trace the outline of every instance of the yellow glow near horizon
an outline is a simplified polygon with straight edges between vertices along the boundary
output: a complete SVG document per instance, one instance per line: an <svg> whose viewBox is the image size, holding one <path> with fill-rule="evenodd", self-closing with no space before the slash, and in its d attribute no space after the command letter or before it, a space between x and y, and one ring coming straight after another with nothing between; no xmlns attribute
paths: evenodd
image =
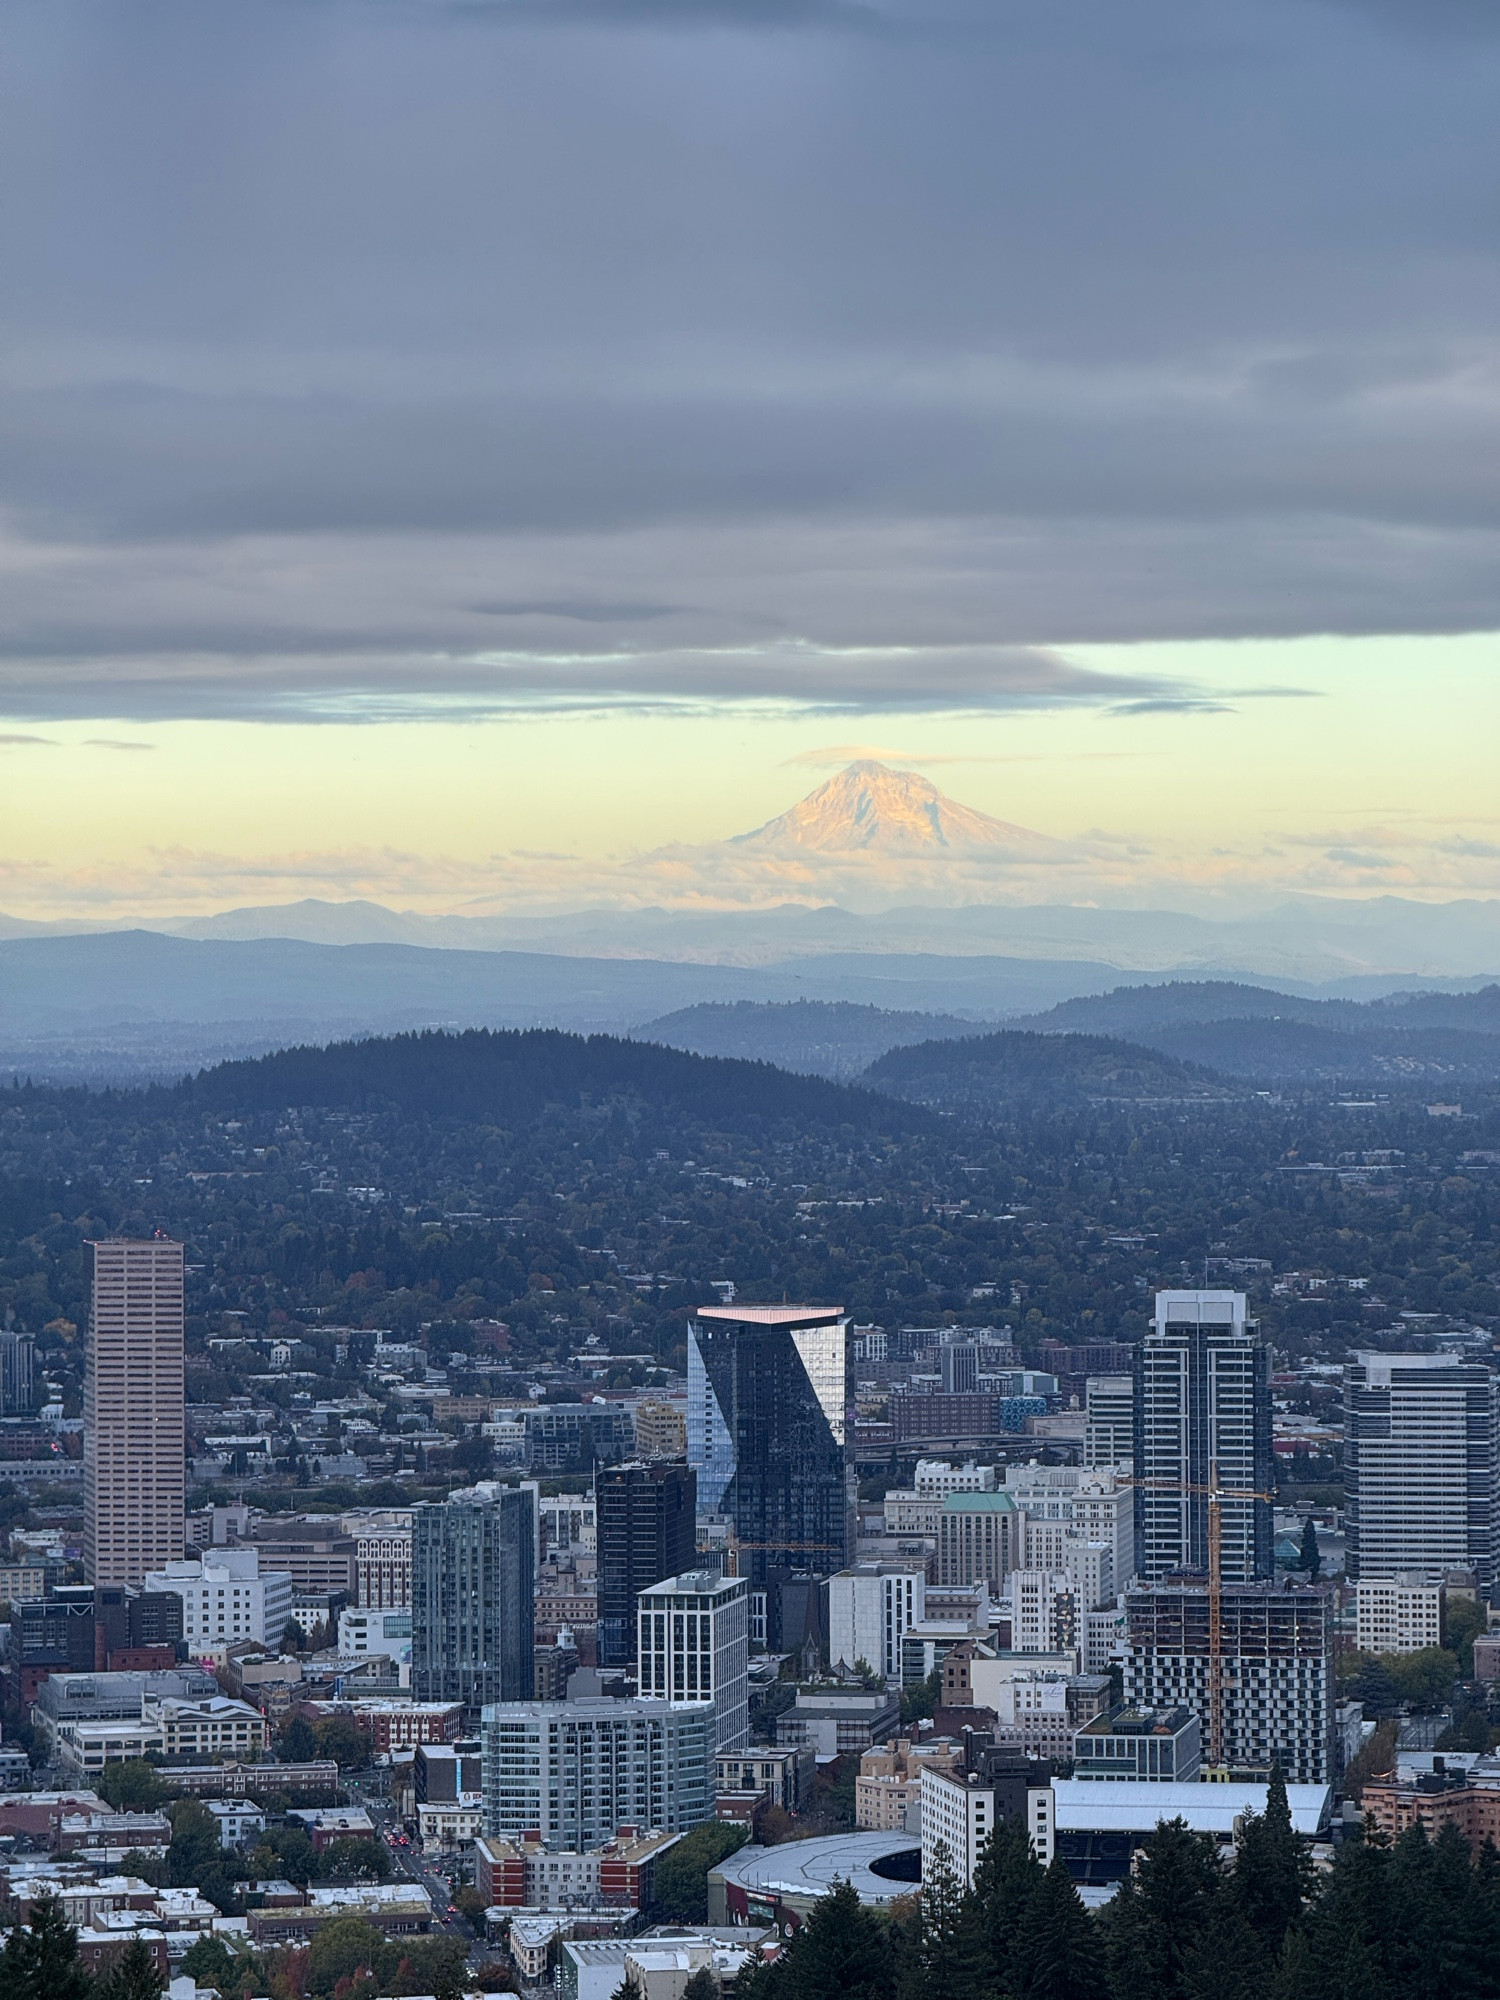
<svg viewBox="0 0 1500 2000"><path fill-rule="evenodd" d="M616 711L360 725L228 722L5 724L0 740L6 834L0 909L34 918L180 914L305 896L359 896L435 912L499 898L521 872L546 880L557 900L587 899L588 864L728 838L783 810L848 756L865 753L927 769L944 790L981 810L1067 841L1096 830L1138 846L1142 890L1176 872L1201 896L1224 887L1447 896L1500 894L1500 817L1493 768L1500 727L1500 637L1484 635L1069 647L1068 655L1097 670L1151 674L1185 683L1231 712L1107 713L1060 709L985 714L835 717L737 708L679 713Z"/></svg>

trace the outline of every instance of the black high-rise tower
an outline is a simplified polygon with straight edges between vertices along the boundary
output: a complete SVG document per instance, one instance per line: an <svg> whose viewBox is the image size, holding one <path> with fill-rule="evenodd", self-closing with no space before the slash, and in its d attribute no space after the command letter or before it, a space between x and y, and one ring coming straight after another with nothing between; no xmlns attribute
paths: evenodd
<svg viewBox="0 0 1500 2000"><path fill-rule="evenodd" d="M598 1580L598 1655L600 1667L632 1666L636 1657L637 1600L640 1590L696 1567L696 1475L688 1464L671 1462L631 1463L597 1469L595 1479Z"/></svg>

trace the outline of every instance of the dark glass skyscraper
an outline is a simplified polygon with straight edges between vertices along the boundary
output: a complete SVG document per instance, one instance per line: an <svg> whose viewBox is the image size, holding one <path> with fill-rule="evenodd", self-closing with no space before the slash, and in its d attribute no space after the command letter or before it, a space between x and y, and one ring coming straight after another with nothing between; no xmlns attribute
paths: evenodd
<svg viewBox="0 0 1500 2000"><path fill-rule="evenodd" d="M452 1495L445 1503L416 1508L413 1527L412 1686L416 1701L463 1701L470 1706L530 1699L532 1695L536 1522L533 1492L483 1483Z"/></svg>
<svg viewBox="0 0 1500 2000"><path fill-rule="evenodd" d="M635 1663L637 1647L637 1599L641 1590L696 1567L696 1474L686 1463L633 1463L598 1469L595 1480L598 1580L598 1654L600 1666L626 1666Z"/></svg>
<svg viewBox="0 0 1500 2000"><path fill-rule="evenodd" d="M34 1341L30 1334L7 1330L0 1332L0 1413L8 1416L32 1414L36 1407L34 1384Z"/></svg>
<svg viewBox="0 0 1500 2000"><path fill-rule="evenodd" d="M851 1540L852 1468L846 1316L840 1307L748 1306L702 1307L690 1327L688 1350L688 1459L697 1473L699 1510L728 1515L741 1548L740 1573L760 1584L770 1568L832 1573L846 1565Z"/></svg>

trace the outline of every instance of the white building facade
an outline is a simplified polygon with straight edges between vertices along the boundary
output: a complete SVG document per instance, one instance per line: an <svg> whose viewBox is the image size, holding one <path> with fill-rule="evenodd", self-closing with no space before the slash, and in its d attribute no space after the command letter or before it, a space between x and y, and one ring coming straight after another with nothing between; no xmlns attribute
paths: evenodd
<svg viewBox="0 0 1500 2000"><path fill-rule="evenodd" d="M906 1631L925 1616L925 1568L917 1563L860 1563L831 1577L828 1584L828 1638L830 1663L851 1669L863 1661L890 1682L902 1679L902 1644Z"/></svg>
<svg viewBox="0 0 1500 2000"><path fill-rule="evenodd" d="M276 1647L293 1612L294 1586L290 1573L260 1570L258 1552L252 1548L204 1550L203 1559L174 1561L144 1577L146 1591L177 1594L183 1602L183 1636L191 1653L218 1654L235 1641L249 1639Z"/></svg>
<svg viewBox="0 0 1500 2000"><path fill-rule="evenodd" d="M714 1716L711 1704L587 1698L573 1702L495 1704L484 1709L482 1735L483 1805L485 1832L515 1836L531 1833L549 1847L582 1851L613 1839L620 1825L682 1832L713 1816Z"/></svg>
<svg viewBox="0 0 1500 2000"><path fill-rule="evenodd" d="M1356 1585L1356 1644L1360 1651L1373 1654L1410 1652L1441 1646L1445 1590L1441 1578L1403 1573L1387 1578L1362 1578Z"/></svg>
<svg viewBox="0 0 1500 2000"><path fill-rule="evenodd" d="M740 1749L748 1740L749 1582L744 1578L705 1571L684 1573L641 1590L637 1600L638 1684L641 1697L673 1703L711 1702L714 1710L715 1754Z"/></svg>

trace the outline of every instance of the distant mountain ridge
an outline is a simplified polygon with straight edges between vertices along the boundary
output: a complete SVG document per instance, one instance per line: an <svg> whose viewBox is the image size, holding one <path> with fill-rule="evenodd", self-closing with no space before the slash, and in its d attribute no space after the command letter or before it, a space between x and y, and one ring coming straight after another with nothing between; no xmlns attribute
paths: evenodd
<svg viewBox="0 0 1500 2000"><path fill-rule="evenodd" d="M634 1032L636 1037L708 1054L767 1061L789 1070L841 1080L855 1078L890 1047L934 1039L973 1035L981 1024L955 1016L893 1010L845 1002L800 1000L780 1003L704 1003L649 1022Z"/></svg>
<svg viewBox="0 0 1500 2000"><path fill-rule="evenodd" d="M1417 992L1385 996L1361 1003L1342 999L1313 999L1227 982L1180 982L1162 986L1121 988L1105 995L1071 999L1020 1023L1041 1034L1098 1033L1121 1036L1184 1061L1205 1065L1222 1074L1271 1081L1354 1080L1391 1083L1492 1082L1500 1078L1500 983L1463 994Z"/></svg>

